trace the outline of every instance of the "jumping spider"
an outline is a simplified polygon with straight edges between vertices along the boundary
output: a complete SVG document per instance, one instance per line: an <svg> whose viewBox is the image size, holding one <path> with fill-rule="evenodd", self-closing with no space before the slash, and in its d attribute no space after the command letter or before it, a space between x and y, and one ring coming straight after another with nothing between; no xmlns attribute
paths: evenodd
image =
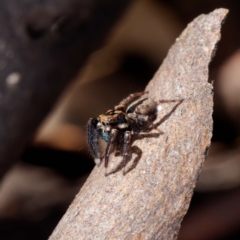
<svg viewBox="0 0 240 240"><path fill-rule="evenodd" d="M146 130L147 127L152 124L156 117L158 103L147 97L141 97L149 92L141 92L137 93L131 94L119 103L119 105L115 106L113 110L109 110L105 113L100 115L96 118L90 118L87 125L88 144L89 146L90 152L94 159L96 165L100 165L101 161L104 156L105 158L105 168L107 168L110 154L114 149L118 149L122 148L121 154L123 157L123 165L125 168L126 161L133 137L137 136L140 132ZM107 142L107 146L105 151L105 155L102 157L100 155L99 138L103 139ZM161 103L174 102L174 100L162 100Z"/></svg>

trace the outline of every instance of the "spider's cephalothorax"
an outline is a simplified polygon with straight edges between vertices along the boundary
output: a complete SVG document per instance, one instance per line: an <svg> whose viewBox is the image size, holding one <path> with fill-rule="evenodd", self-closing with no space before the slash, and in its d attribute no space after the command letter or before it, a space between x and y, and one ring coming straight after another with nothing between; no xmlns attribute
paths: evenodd
<svg viewBox="0 0 240 240"><path fill-rule="evenodd" d="M109 110L105 113L100 115L96 118L91 118L88 122L87 126L88 142L91 154L94 158L96 164L99 165L102 158L100 154L99 139L100 138L104 139L107 143L107 146L104 157L105 157L105 167L107 167L110 154L115 148L121 148L121 154L123 157L123 161L124 167L126 160L127 156L131 143L132 138L137 135L149 125L151 124L156 117L157 108L157 104L151 99L147 97L141 97L149 92L141 92L129 95L126 99L122 100L119 105L115 106L114 110Z"/></svg>

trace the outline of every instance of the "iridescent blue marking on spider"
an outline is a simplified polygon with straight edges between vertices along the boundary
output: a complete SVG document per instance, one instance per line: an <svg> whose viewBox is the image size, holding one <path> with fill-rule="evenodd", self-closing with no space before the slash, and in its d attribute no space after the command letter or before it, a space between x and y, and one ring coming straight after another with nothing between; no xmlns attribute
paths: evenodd
<svg viewBox="0 0 240 240"><path fill-rule="evenodd" d="M107 143L109 140L109 134L107 133L103 133L103 138Z"/></svg>

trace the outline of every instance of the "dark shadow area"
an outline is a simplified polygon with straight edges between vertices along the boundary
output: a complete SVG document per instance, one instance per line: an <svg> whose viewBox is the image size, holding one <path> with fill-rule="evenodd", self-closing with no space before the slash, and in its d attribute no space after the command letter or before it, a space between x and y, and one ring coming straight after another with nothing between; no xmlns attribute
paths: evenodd
<svg viewBox="0 0 240 240"><path fill-rule="evenodd" d="M23 240L47 240L50 235L64 213L66 209L62 209L62 211L56 210L49 214L45 219L38 221L16 220L11 220L1 219L0 222L1 228L0 235L0 239L3 240L18 240L16 239Z"/></svg>
<svg viewBox="0 0 240 240"><path fill-rule="evenodd" d="M129 155L128 153L126 160L125 165L124 167L123 161L119 164L118 165L113 171L109 171L111 172L105 174L105 176L110 176L108 175L114 174L122 170L123 171L123 175L127 174L129 172L136 167L141 158L142 154L142 150L138 147L137 146L133 146L130 148ZM132 164L128 170L126 172L125 169L127 164L131 162L133 154L134 154L138 155L133 159Z"/></svg>
<svg viewBox="0 0 240 240"><path fill-rule="evenodd" d="M46 167L52 169L65 178L70 179L76 179L85 174L89 173L93 168L95 164L92 159L85 155L80 152L72 152L41 147L35 148L32 147L27 149L22 156L22 162L36 166Z"/></svg>

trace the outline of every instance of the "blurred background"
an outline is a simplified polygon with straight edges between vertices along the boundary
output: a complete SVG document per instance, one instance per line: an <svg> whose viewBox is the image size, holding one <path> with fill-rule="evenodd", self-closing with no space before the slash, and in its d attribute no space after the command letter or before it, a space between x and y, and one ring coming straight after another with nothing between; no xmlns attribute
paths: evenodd
<svg viewBox="0 0 240 240"><path fill-rule="evenodd" d="M111 29L104 43L84 59L84 66L79 68L74 78L69 80L51 111L44 119L18 159L6 173L3 178L0 187L0 240L46 240L51 233L91 171L94 165L90 157L86 143L86 124L89 118L95 116L112 107L125 97L134 92L143 90L162 62L172 44L189 22L202 13L208 13L221 6L230 10L222 29L222 38L218 46L216 54L210 66L210 80L214 80L214 131L210 153L198 182L189 210L183 221L178 240L229 240L240 239L240 13L240 2L231 0L206 1L170 0L138 0L131 3ZM19 78L16 74L6 81L9 86L14 85ZM38 37L39 32L30 30L33 38ZM60 73L62 66L56 66ZM0 63L0 70L5 67ZM53 79L57 85L59 80ZM74 61L78 61L77 55ZM47 58L44 64L48 64Z"/></svg>

